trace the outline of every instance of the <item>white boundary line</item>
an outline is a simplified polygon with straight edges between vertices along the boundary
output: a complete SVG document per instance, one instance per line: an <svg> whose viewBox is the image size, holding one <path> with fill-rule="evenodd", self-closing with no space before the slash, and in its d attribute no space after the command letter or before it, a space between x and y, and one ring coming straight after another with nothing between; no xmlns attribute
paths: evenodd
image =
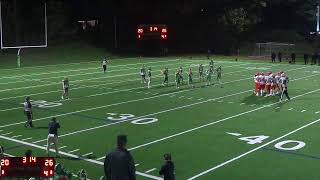
<svg viewBox="0 0 320 180"><path fill-rule="evenodd" d="M66 152L60 151L59 150L59 154L70 157L86 161L94 164L103 166L105 164L102 162L90 159L75 155ZM0 139L2 139L17 143L25 145L36 148L44 150L46 150L46 148L35 144L29 143L22 141L18 140L3 136L0 135ZM136 174L142 176L152 179L157 180L163 180L162 178L154 176L140 172L136 171ZM50 150L51 152L55 152L55 150L51 149Z"/></svg>
<svg viewBox="0 0 320 180"><path fill-rule="evenodd" d="M192 180L211 172L215 170L228 164L232 163L232 162L237 160L254 152L263 148L286 137L299 131L307 127L319 122L320 120L320 119L318 119L296 129L273 140L260 146L253 149L247 152L233 158L218 165L214 167L200 173L196 175L189 178L188 179L188 180Z"/></svg>

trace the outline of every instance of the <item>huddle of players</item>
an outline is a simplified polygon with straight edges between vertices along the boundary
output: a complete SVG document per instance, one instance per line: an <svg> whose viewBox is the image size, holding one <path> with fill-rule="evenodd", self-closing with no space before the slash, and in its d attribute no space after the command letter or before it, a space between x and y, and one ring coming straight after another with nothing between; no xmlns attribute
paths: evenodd
<svg viewBox="0 0 320 180"><path fill-rule="evenodd" d="M206 73L204 73L204 67L201 63L199 66L199 76L200 82L205 80L204 79L206 78L206 85L211 85L212 83L212 77L215 73L216 71L217 76L217 80L221 85L222 68L220 65L216 70L214 67L214 62L211 60L209 64L209 68L206 71ZM140 68L141 81L143 84L147 84L147 87L150 88L151 80L151 70L150 66L146 72L146 69L144 65ZM183 68L180 66L178 70L176 71L175 76L176 88L179 89L181 85L185 84L184 83ZM169 84L169 69L166 67L165 69L161 71L161 72L164 77L163 86L168 86ZM188 79L188 85L193 88L195 87L193 83L193 73L192 68L189 68L188 73L187 71Z"/></svg>
<svg viewBox="0 0 320 180"><path fill-rule="evenodd" d="M289 78L288 77L283 71L277 72L279 73L273 74L272 72L268 72L266 75L263 73L259 73L261 72L256 73L254 77L255 86L255 90L254 92L256 96L266 96L264 97L272 96L276 95L281 94L281 98L282 100L283 93L287 93L287 86L289 82ZM287 94L285 94L289 100L290 99L289 96L288 97Z"/></svg>

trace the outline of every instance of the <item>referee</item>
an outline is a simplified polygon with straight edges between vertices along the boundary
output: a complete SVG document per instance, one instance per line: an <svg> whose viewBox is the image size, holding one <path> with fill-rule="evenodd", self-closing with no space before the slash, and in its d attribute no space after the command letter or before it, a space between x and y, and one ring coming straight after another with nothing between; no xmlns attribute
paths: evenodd
<svg viewBox="0 0 320 180"><path fill-rule="evenodd" d="M54 116L51 120L51 121L48 126L49 134L48 133L47 144L47 154L49 157L50 145L52 144L54 145L56 153L56 157L59 157L58 146L58 129L60 128L60 124L57 121L55 117Z"/></svg>
<svg viewBox="0 0 320 180"><path fill-rule="evenodd" d="M288 77L284 74L282 74L280 80L282 91L280 98L280 102L282 102L283 96L284 94L289 101L290 99L290 98L288 94L288 85L289 81Z"/></svg>
<svg viewBox="0 0 320 180"><path fill-rule="evenodd" d="M30 101L30 97L26 97L26 99L24 103L24 114L26 115L27 119L27 121L24 126L27 128L30 127L34 127L32 123L33 114L32 111L32 105Z"/></svg>

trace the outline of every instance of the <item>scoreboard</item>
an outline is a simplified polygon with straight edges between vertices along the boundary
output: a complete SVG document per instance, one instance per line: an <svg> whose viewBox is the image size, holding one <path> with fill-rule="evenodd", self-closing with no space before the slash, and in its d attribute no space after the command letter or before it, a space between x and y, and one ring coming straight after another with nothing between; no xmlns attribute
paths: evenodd
<svg viewBox="0 0 320 180"><path fill-rule="evenodd" d="M159 24L145 24L141 25L138 25L137 30L137 39L140 40L147 40L151 39L166 40L168 39L168 30L167 25Z"/></svg>
<svg viewBox="0 0 320 180"><path fill-rule="evenodd" d="M39 178L49 178L54 176L55 160L54 158L46 157L4 157L0 159L0 180L2 176L3 177L13 177L28 178L32 177Z"/></svg>

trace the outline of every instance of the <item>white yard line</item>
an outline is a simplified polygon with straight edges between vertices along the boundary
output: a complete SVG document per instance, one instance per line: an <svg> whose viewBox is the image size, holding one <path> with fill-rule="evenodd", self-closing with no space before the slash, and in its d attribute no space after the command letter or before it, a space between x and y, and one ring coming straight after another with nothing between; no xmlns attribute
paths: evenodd
<svg viewBox="0 0 320 180"><path fill-rule="evenodd" d="M271 141L253 149L242 154L220 164L202 172L196 175L189 178L187 179L190 180L196 179L215 170L233 162L240 159L241 158L259 150L265 147L282 139L297 132L314 124L319 122L320 120L320 119L318 119L296 129L291 131L290 132L279 137Z"/></svg>
<svg viewBox="0 0 320 180"><path fill-rule="evenodd" d="M149 173L154 171L158 168L152 168L152 169L145 171L145 173Z"/></svg>
<svg viewBox="0 0 320 180"><path fill-rule="evenodd" d="M84 154L81 156L85 157L91 155L93 155L93 152L91 152L89 153Z"/></svg>
<svg viewBox="0 0 320 180"><path fill-rule="evenodd" d="M131 151L137 149L148 146L152 144L153 144L175 137L201 129L209 126L223 122L228 120L231 119L258 111L267 107L273 106L281 103L282 102L278 102L270 104L269 104L247 111L225 118L200 126L184 131L156 140L150 142L134 147L130 148ZM312 93L320 91L320 89L316 89L318 90L314 90L307 93L301 94L291 98L292 100Z"/></svg>
<svg viewBox="0 0 320 180"><path fill-rule="evenodd" d="M98 161L82 157L76 155L61 151L59 151L59 154L69 157L70 157L86 161L94 164L103 166L105 164L102 162ZM3 136L0 135L0 139L2 139L17 143L25 145L36 148L41 149L46 151L46 148L35 144L29 143L22 141L10 138ZM140 172L136 171L136 174L142 176L152 179L157 180L163 180L162 178L150 175ZM51 149L50 150L50 151L55 152L55 150Z"/></svg>
<svg viewBox="0 0 320 180"><path fill-rule="evenodd" d="M10 138L17 138L23 136L21 135L17 135L12 137Z"/></svg>
<svg viewBox="0 0 320 180"><path fill-rule="evenodd" d="M6 133L0 135L3 136L4 136L12 134L14 132L10 132Z"/></svg>
<svg viewBox="0 0 320 180"><path fill-rule="evenodd" d="M63 146L58 148L60 149L58 150L66 148L68 146Z"/></svg>
<svg viewBox="0 0 320 180"><path fill-rule="evenodd" d="M72 153L80 151L80 149L75 149L70 151L67 153Z"/></svg>
<svg viewBox="0 0 320 180"><path fill-rule="evenodd" d="M22 139L22 141L31 140L33 138L31 137L27 137L29 138Z"/></svg>

